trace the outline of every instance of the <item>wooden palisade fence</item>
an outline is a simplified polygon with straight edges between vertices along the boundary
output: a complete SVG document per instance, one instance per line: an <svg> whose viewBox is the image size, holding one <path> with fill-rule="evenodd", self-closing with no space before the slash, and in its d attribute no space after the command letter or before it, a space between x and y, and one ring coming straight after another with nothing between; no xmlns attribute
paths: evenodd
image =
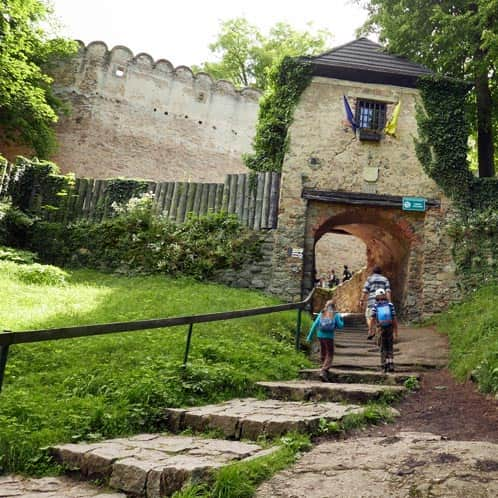
<svg viewBox="0 0 498 498"><path fill-rule="evenodd" d="M147 182L147 191L154 196L153 207L155 213L165 216L174 222L181 223L185 220L188 214L202 215L212 212L226 212L236 214L243 224L254 230L275 228L277 224L280 177L280 173L267 172L248 174L228 174L224 183L166 182ZM47 216L50 221L68 222L83 219L99 221L110 215L108 185L115 180L105 180L77 178L64 199L60 203L57 210L51 210ZM6 196L11 175L12 167L9 163L0 163L0 198Z"/></svg>

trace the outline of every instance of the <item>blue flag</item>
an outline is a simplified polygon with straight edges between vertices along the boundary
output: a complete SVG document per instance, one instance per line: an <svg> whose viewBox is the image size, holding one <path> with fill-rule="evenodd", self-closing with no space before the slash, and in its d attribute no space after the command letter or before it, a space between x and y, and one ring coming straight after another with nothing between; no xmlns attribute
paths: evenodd
<svg viewBox="0 0 498 498"><path fill-rule="evenodd" d="M347 99L345 95L343 95L345 111L346 113L347 120L351 126L351 127L354 133L358 127L354 119L354 117L351 108Z"/></svg>

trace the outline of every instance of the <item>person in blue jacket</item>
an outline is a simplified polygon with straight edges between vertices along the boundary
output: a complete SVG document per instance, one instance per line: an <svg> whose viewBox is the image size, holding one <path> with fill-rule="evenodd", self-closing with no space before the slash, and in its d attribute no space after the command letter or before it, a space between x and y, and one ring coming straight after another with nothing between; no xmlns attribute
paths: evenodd
<svg viewBox="0 0 498 498"><path fill-rule="evenodd" d="M344 324L343 320L340 314L335 312L334 305L329 299L326 303L323 309L318 315L309 331L307 338L307 342L311 342L316 331L320 344L321 364L320 379L325 382L329 382L328 371L331 367L334 353L334 341L335 329L343 328Z"/></svg>

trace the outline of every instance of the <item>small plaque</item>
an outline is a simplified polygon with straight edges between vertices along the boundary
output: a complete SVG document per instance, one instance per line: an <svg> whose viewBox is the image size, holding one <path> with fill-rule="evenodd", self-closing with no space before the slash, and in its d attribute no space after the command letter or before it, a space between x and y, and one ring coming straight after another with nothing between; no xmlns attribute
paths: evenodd
<svg viewBox="0 0 498 498"><path fill-rule="evenodd" d="M303 258L303 249L301 248L288 248L287 252L288 256L289 257L301 259Z"/></svg>
<svg viewBox="0 0 498 498"><path fill-rule="evenodd" d="M363 178L365 182L375 182L378 180L379 172L379 168L377 167L365 167L363 171Z"/></svg>

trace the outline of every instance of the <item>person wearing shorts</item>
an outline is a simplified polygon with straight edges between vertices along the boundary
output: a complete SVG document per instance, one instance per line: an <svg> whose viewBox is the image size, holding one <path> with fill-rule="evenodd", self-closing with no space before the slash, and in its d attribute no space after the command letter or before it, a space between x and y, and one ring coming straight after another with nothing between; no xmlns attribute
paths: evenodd
<svg viewBox="0 0 498 498"><path fill-rule="evenodd" d="M387 300L391 301L391 289L389 280L382 273L380 266L374 266L372 273L367 279L364 285L362 298L360 300L360 306L363 307L366 303L365 314L365 318L367 323L368 331L367 339L372 339L375 334L372 334L371 329L372 309L376 302L375 292L379 289L383 289L386 293Z"/></svg>

